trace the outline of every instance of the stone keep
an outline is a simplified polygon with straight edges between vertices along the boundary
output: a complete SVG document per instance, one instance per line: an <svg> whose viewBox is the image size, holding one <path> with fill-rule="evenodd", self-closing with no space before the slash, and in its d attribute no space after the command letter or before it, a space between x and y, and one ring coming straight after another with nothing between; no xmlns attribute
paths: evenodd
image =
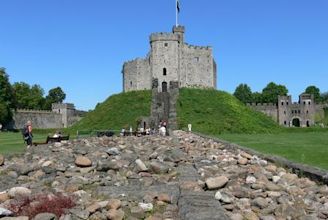
<svg viewBox="0 0 328 220"><path fill-rule="evenodd" d="M154 78L158 79L158 88L159 92L165 91L169 89L168 85L170 81L177 81L180 87L191 87L212 88L216 88L216 83L217 77L215 60L213 59L212 48L210 47L202 47L189 45L184 42L184 36L185 28L182 26L174 26L172 33L154 33L150 35L150 45L151 49L146 58L139 58L124 63L122 72L123 74L123 88L125 92L128 91L150 89L152 88L152 79Z"/></svg>

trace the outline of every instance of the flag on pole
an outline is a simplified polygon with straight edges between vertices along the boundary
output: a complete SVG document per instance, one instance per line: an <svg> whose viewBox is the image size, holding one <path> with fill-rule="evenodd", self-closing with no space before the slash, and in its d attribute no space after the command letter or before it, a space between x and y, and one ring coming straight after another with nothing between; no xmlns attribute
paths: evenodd
<svg viewBox="0 0 328 220"><path fill-rule="evenodd" d="M180 5L179 0L176 0L176 4L178 13L180 12Z"/></svg>

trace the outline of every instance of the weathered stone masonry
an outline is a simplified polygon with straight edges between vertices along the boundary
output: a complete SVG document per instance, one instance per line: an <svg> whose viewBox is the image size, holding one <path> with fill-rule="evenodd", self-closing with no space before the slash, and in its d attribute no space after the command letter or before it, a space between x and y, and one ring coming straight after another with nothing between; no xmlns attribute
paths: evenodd
<svg viewBox="0 0 328 220"><path fill-rule="evenodd" d="M320 118L324 118L324 108L328 107L327 105L321 104L316 104L314 101L314 96L312 95L303 93L299 97L299 101L292 103L292 96L278 96L278 103L252 103L246 104L253 109L261 112L271 117L281 125L287 127L293 127L291 126L300 127L305 127L314 126L316 117Z"/></svg>
<svg viewBox="0 0 328 220"><path fill-rule="evenodd" d="M153 33L150 37L150 43L151 49L146 58L139 58L124 63L122 72L123 74L123 87L124 91L151 89L152 87L152 78L158 79L158 88L159 92L168 90L169 81L178 82L179 87L195 87L216 88L217 79L216 66L211 47L202 47L190 45L184 42L184 36L185 28L182 26L175 27L174 25L172 33Z"/></svg>
<svg viewBox="0 0 328 220"><path fill-rule="evenodd" d="M53 103L52 106L52 111L35 110L19 109L14 112L13 119L11 123L8 126L9 129L19 129L23 128L27 121L31 121L34 128L39 128L43 129L52 128L66 128L70 126L81 119L81 115L83 112L75 109L74 104L68 103Z"/></svg>

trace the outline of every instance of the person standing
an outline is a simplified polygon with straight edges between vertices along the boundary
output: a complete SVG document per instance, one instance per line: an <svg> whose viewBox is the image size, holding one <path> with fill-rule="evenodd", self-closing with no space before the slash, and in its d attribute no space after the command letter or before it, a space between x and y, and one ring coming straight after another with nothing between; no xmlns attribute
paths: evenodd
<svg viewBox="0 0 328 220"><path fill-rule="evenodd" d="M24 140L25 140L27 144L27 148L30 148L28 147L32 146L32 142L33 136L32 132L33 128L32 130L32 125L31 121L27 121L27 122L24 129Z"/></svg>

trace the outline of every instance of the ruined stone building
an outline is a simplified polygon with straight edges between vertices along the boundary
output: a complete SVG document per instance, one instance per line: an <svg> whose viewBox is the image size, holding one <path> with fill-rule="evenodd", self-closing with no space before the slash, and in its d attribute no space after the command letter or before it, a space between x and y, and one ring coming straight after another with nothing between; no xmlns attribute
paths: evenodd
<svg viewBox="0 0 328 220"><path fill-rule="evenodd" d="M212 52L212 48L208 46L207 47L193 46L184 42L184 36L185 28L182 26L174 26L172 33L155 33L151 34L149 39L150 45L150 51L146 57L147 58L139 58L124 63L122 72L123 74L123 90L126 91L152 89L152 79L158 79L158 87L159 91L167 91L170 81L178 82L179 87L193 87L216 88L217 75L216 64Z"/></svg>
<svg viewBox="0 0 328 220"><path fill-rule="evenodd" d="M303 93L299 97L299 102L292 102L292 96L278 96L278 103L254 103L246 104L250 107L255 110L262 112L271 117L276 121L282 126L289 127L309 127L315 124L316 117L320 118L324 117L324 108L327 106L323 104L316 104L314 101L314 96L312 95Z"/></svg>

